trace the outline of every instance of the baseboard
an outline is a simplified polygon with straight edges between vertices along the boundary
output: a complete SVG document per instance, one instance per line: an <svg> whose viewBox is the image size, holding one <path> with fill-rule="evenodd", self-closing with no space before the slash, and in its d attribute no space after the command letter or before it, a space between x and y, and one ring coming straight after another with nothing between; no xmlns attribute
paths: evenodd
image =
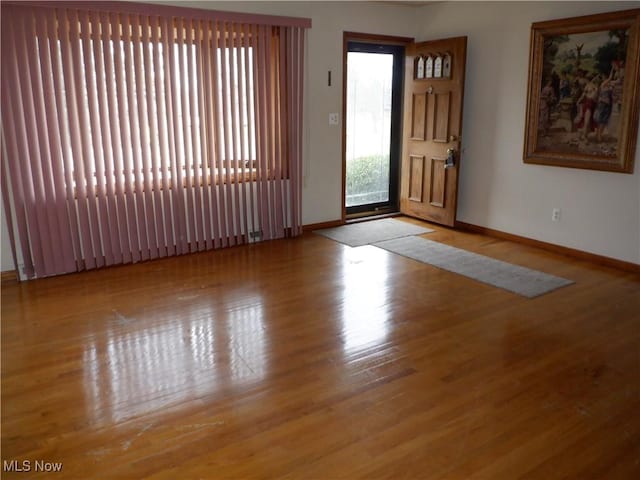
<svg viewBox="0 0 640 480"><path fill-rule="evenodd" d="M344 225L344 222L341 220L335 220L331 221L323 222L313 224L303 225L303 232L308 232L321 229L328 228L332 228Z"/></svg>
<svg viewBox="0 0 640 480"><path fill-rule="evenodd" d="M6 285L10 284L17 283L19 279L18 278L17 271L13 270L9 271L6 271L0 272L0 285Z"/></svg>
<svg viewBox="0 0 640 480"><path fill-rule="evenodd" d="M464 222L456 221L454 226L461 230L485 235L543 249L551 252L556 253L602 265L634 273L640 273L640 265L633 263L591 253L529 238Z"/></svg>

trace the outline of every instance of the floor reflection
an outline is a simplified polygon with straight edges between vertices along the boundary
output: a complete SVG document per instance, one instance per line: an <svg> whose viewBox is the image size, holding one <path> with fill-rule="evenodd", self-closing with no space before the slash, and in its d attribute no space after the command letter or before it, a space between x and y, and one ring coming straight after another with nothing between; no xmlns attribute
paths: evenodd
<svg viewBox="0 0 640 480"><path fill-rule="evenodd" d="M345 353L351 353L385 341L389 331L389 323L390 317L388 293L388 278L389 274L388 255L384 251L371 246L366 246L355 248L343 249L343 275L344 281L342 323L342 331Z"/></svg>
<svg viewBox="0 0 640 480"><path fill-rule="evenodd" d="M129 325L147 322L155 324L148 328L125 331L121 328L123 316L118 314L117 322L107 330L105 335L87 344L84 351L84 387L88 412L95 422L117 422L130 418L213 393L223 387L234 387L262 379L266 372L266 344L263 306L261 296L253 295L236 301L229 311L220 310L228 304L213 306L194 305L191 309L180 306L181 317L162 320L129 319Z"/></svg>
<svg viewBox="0 0 640 480"><path fill-rule="evenodd" d="M251 379L259 379L265 377L267 360L265 343L266 339L264 323L263 306L260 302L240 309L235 309L228 312L227 329L228 338L243 361L242 363L235 362L231 363L232 378L236 381Z"/></svg>

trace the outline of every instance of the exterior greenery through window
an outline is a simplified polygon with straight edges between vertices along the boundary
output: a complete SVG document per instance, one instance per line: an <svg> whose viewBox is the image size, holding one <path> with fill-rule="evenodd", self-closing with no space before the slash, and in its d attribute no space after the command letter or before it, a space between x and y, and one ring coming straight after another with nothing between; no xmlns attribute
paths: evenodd
<svg viewBox="0 0 640 480"><path fill-rule="evenodd" d="M389 176L389 155L370 155L356 158L348 162L346 167L347 171L346 180L347 178L346 192L347 190L346 205L349 206L359 204L380 202L388 200Z"/></svg>

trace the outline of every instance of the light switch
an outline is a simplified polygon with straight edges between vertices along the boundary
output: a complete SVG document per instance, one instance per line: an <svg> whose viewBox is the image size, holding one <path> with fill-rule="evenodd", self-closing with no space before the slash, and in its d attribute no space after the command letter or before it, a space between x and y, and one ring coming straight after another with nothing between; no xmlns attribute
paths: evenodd
<svg viewBox="0 0 640 480"><path fill-rule="evenodd" d="M337 113L330 113L329 116L329 125L338 125L339 121L339 114Z"/></svg>

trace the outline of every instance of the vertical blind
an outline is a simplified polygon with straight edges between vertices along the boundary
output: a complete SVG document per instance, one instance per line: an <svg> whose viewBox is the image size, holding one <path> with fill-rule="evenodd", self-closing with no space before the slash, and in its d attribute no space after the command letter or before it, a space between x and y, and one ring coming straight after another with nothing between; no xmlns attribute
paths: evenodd
<svg viewBox="0 0 640 480"><path fill-rule="evenodd" d="M3 175L3 191L11 187L15 226L27 278L44 276L301 234L302 97L305 21L298 25L274 25L267 22L237 21L196 10L158 7L162 14L153 13L153 5L126 10L63 5L29 6L2 3L2 156L9 175Z"/></svg>

